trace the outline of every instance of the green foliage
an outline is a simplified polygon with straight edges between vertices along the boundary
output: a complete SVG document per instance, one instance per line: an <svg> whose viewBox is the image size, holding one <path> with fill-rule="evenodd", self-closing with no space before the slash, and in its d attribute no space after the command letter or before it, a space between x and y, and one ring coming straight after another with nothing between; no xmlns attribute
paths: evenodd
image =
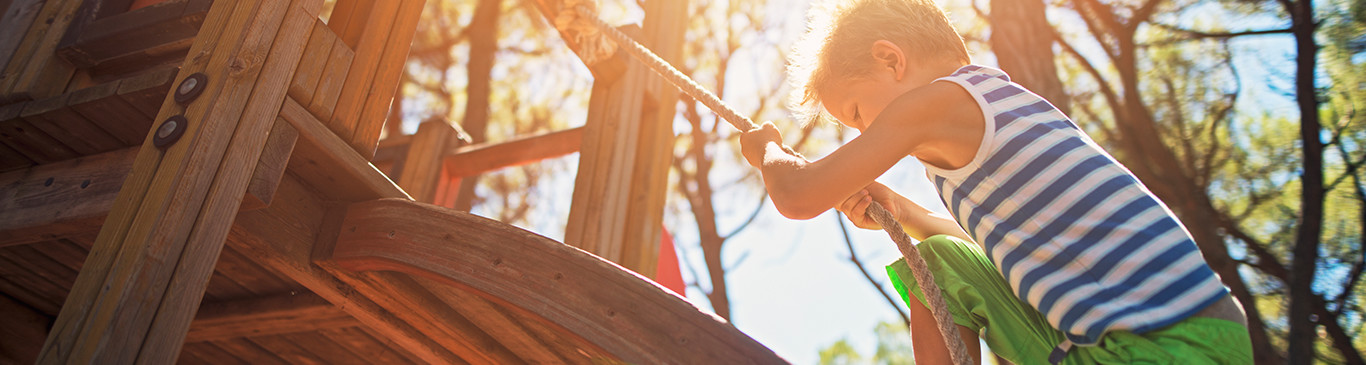
<svg viewBox="0 0 1366 365"><path fill-rule="evenodd" d="M831 365L840 364L844 365L865 364L890 365L907 365L914 364L914 355L910 335L906 326L899 322L881 322L874 328L877 344L872 357L866 357L851 345L847 339L842 339L819 351L821 365Z"/></svg>

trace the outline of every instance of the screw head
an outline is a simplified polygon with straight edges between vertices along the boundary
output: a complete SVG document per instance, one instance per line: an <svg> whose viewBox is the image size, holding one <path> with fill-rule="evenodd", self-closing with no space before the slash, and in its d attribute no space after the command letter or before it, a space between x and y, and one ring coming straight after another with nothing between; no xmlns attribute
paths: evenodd
<svg viewBox="0 0 1366 365"><path fill-rule="evenodd" d="M153 138L154 145L159 148L164 148L177 141L183 135L185 130L188 125L188 120L181 115L177 115L169 118L159 125Z"/></svg>
<svg viewBox="0 0 1366 365"><path fill-rule="evenodd" d="M180 104L187 104L197 98L204 90L207 86L208 82L207 76L202 73L194 73L182 80L180 84L176 89L174 97L175 101Z"/></svg>

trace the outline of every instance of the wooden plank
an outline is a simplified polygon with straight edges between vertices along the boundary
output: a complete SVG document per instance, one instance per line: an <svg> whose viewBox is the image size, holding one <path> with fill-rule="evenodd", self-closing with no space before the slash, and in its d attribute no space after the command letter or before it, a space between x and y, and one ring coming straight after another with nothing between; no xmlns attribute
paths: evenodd
<svg viewBox="0 0 1366 365"><path fill-rule="evenodd" d="M21 117L22 111L29 103L15 103L0 108L0 116L14 115L10 118L0 118L0 143L4 144L26 158L40 164L64 160L76 157L77 153L59 141Z"/></svg>
<svg viewBox="0 0 1366 365"><path fill-rule="evenodd" d="M400 1L377 1L370 9L359 43L354 47L355 56L342 88L338 103L329 125L340 128L340 130L334 129L343 140L351 142L361 122L360 118L383 57L389 33L397 19ZM367 160L369 154L357 149Z"/></svg>
<svg viewBox="0 0 1366 365"><path fill-rule="evenodd" d="M9 3L7 7L0 7L4 12L0 17L0 55L6 55L0 57L0 71L6 70L12 59L21 56L16 51L45 2L45 0L16 0Z"/></svg>
<svg viewBox="0 0 1366 365"><path fill-rule="evenodd" d="M443 162L450 176L457 177L476 175L504 168L519 166L578 152L584 137L582 126L538 135L518 137L505 142L491 143L461 147L446 155Z"/></svg>
<svg viewBox="0 0 1366 365"><path fill-rule="evenodd" d="M256 88L258 76L266 80L289 79L306 38L307 26L293 26L307 19L305 11L287 2L244 2L216 3L183 71L207 70L211 81L204 95L186 109L186 137L164 151L145 144L90 257L96 260L87 264L56 326L53 337L45 344L44 359L54 362L88 362L96 358L118 362L132 361L173 362L184 336L245 190L250 168L254 167L284 93L284 86ZM162 118L181 113L179 105L167 104L162 107ZM113 331L127 336L83 335Z"/></svg>
<svg viewBox="0 0 1366 365"><path fill-rule="evenodd" d="M569 359L551 352L549 346L537 338L536 334L528 330L501 309L499 305L461 288L455 288L429 280L417 278L418 283L454 308L462 315L499 342L503 346L519 356L528 363L546 364L557 363L568 363Z"/></svg>
<svg viewBox="0 0 1366 365"><path fill-rule="evenodd" d="M290 85L289 96L303 105L308 105L311 101L324 74L327 62L337 38L322 20L316 20L304 52L304 57L300 62Z"/></svg>
<svg viewBox="0 0 1366 365"><path fill-rule="evenodd" d="M281 120L276 121L272 129L247 187L247 194L243 200L241 210L251 210L263 208L271 204L279 183L284 175L298 138L298 132L288 122Z"/></svg>
<svg viewBox="0 0 1366 365"><path fill-rule="evenodd" d="M122 99L148 117L149 123L141 127L150 129L150 121L159 114L160 107L170 97L169 93L171 85L179 71L179 65L173 65L160 67L122 81L118 93Z"/></svg>
<svg viewBox="0 0 1366 365"><path fill-rule="evenodd" d="M46 2L22 40L16 48L10 62L0 75L0 102L44 98L60 94L74 71L71 65L56 58L54 50L82 2L73 0L62 1L52 0Z"/></svg>
<svg viewBox="0 0 1366 365"><path fill-rule="evenodd" d="M289 169L306 180L316 189L333 198L346 201L353 201L371 199L378 197L409 197L406 193L359 155L344 141L324 126L314 116L291 99L285 101L279 116L287 121L299 132L300 142L295 151L295 157L290 161Z"/></svg>
<svg viewBox="0 0 1366 365"><path fill-rule="evenodd" d="M53 282L34 272L30 268L24 261L15 257L7 251L4 254L0 254L0 290L18 300L49 316L56 315L62 301L66 295L65 288L61 283ZM10 247L6 250L15 249Z"/></svg>
<svg viewBox="0 0 1366 365"><path fill-rule="evenodd" d="M320 359L326 364L350 364L361 365L378 364L372 360L362 357L349 348L342 346L328 338L316 332L308 332L306 333L294 333L281 336L302 350Z"/></svg>
<svg viewBox="0 0 1366 365"><path fill-rule="evenodd" d="M388 32L380 60L376 66L376 74L369 86L360 115L349 143L368 160L374 155L377 142L389 114L395 92L401 80L418 22L426 0L401 0L396 19Z"/></svg>
<svg viewBox="0 0 1366 365"><path fill-rule="evenodd" d="M337 329L357 326L361 324L345 312L315 294L308 292L295 294L288 293L260 298L247 299L216 303L205 303L200 309L186 337L186 342L196 342L213 341L235 338L317 331L325 329Z"/></svg>
<svg viewBox="0 0 1366 365"><path fill-rule="evenodd" d="M340 227L332 260L343 268L362 272L396 271L470 289L524 309L566 330L565 336L580 336L627 363L786 363L777 355L719 318L704 313L666 289L616 265L578 249L505 224L445 208L398 199L385 199L351 204ZM619 359L594 359L612 362Z"/></svg>
<svg viewBox="0 0 1366 365"><path fill-rule="evenodd" d="M300 290L297 285L286 279L280 277L272 271L266 269L258 264L251 258L233 249L224 249L220 256L219 262L215 265L215 275L220 275L242 286L249 295L234 297L239 298L250 296L262 296Z"/></svg>
<svg viewBox="0 0 1366 365"><path fill-rule="evenodd" d="M364 329L359 327L318 330L318 334L327 338L343 347L351 350L360 358L375 364L406 364L415 363L416 359L411 358L399 347L382 342L366 333Z"/></svg>
<svg viewBox="0 0 1366 365"><path fill-rule="evenodd" d="M136 148L130 148L1 174L0 176L0 215L0 246L32 243L59 238L72 234L97 231L112 206L136 155Z"/></svg>
<svg viewBox="0 0 1366 365"><path fill-rule="evenodd" d="M364 31L369 17L376 1L372 0L338 0L329 21L329 26L341 39L344 43L353 48L357 46Z"/></svg>
<svg viewBox="0 0 1366 365"><path fill-rule="evenodd" d="M325 122L326 127L336 133L343 130L343 126L333 124L333 115L339 101L342 89L348 77L354 57L354 52L340 39L336 39L334 43L321 79L314 96L307 108L316 118Z"/></svg>
<svg viewBox="0 0 1366 365"><path fill-rule="evenodd" d="M438 193L437 189L441 182L447 178L442 163L446 151L456 146L459 141L458 131L443 120L433 120L421 124L415 134L407 157L398 180L399 185L416 200L429 203L433 203Z"/></svg>
<svg viewBox="0 0 1366 365"><path fill-rule="evenodd" d="M116 98L117 82L112 82L43 100L31 102L20 115L51 135L67 144L72 150L83 156L112 150L132 145L111 135L99 122L116 123L131 118L150 119L135 113L131 115L117 113L127 111L105 109L88 113L100 119L89 119L72 108L88 108L102 98Z"/></svg>
<svg viewBox="0 0 1366 365"><path fill-rule="evenodd" d="M0 338L6 339L0 342L0 363L31 364L37 359L38 351L42 344L42 339L48 336L47 326L51 318L20 302L0 293L0 323Z"/></svg>
<svg viewBox="0 0 1366 365"><path fill-rule="evenodd" d="M259 346L244 338L238 338L236 339L225 340L210 342L214 345L232 354L239 359L245 364L259 365L284 365L288 363L268 350Z"/></svg>
<svg viewBox="0 0 1366 365"><path fill-rule="evenodd" d="M145 114L119 97L118 92L124 81L120 80L72 92L69 102L71 108L98 126L99 130L115 137L121 146L132 146L141 144L152 124L153 116Z"/></svg>
<svg viewBox="0 0 1366 365"><path fill-rule="evenodd" d="M315 242L334 242L335 240L320 240L319 229L327 209L307 185L291 174L282 181L280 197L288 200L289 204L275 204L268 208L240 214L229 245L267 267L280 273L340 307L383 338L391 341L425 363L447 363L459 361L456 356L430 338L336 277L312 263Z"/></svg>

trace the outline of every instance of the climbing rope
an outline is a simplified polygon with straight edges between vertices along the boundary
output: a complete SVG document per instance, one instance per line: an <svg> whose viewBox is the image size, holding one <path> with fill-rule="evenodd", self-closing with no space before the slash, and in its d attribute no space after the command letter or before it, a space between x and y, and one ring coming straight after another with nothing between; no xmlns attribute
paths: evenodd
<svg viewBox="0 0 1366 365"><path fill-rule="evenodd" d="M582 0L567 0L566 6L580 14L579 18L588 20L601 32L630 54L690 96L702 103L740 131L748 131L756 127L752 120L731 108L716 96L629 36L598 18L590 6L591 2ZM892 214L874 200L867 210L868 214L891 236L911 270L915 279L929 303L929 308L936 320L940 333L943 337L955 364L971 364L973 360L958 333L939 286L935 283L933 274L913 244L912 240ZM567 29L571 23L576 23L573 15L563 11L556 18L557 27ZM585 54L590 64L597 58L602 57L600 50ZM580 32L578 38L586 38ZM784 150L792 151L785 146Z"/></svg>

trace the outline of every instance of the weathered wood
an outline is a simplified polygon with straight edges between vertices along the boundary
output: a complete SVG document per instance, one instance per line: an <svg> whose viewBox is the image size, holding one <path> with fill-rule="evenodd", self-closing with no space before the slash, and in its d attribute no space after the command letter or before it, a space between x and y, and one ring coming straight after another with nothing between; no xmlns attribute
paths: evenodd
<svg viewBox="0 0 1366 365"><path fill-rule="evenodd" d="M361 113L349 142L367 160L373 157L377 143L393 102L393 98L404 73L403 68L406 63L418 22L426 0L398 0L400 4L396 17L387 33L386 39L381 50L382 54L376 66L376 75L368 86Z"/></svg>
<svg viewBox="0 0 1366 365"><path fill-rule="evenodd" d="M74 0L48 0L43 6L22 40L16 48L9 63L0 75L0 102L27 100L50 97L61 93L74 72L74 68L66 62L56 58L54 51L66 28L70 24L82 1Z"/></svg>
<svg viewBox="0 0 1366 365"><path fill-rule="evenodd" d="M0 71L6 70L8 65L18 56L27 56L19 55L16 51L46 0L16 0L9 3L8 8L0 7L4 12L0 17Z"/></svg>
<svg viewBox="0 0 1366 365"><path fill-rule="evenodd" d="M137 126L145 131L150 129L152 119L158 115L161 105L170 97L169 92L171 85L179 71L179 65L172 65L157 68L139 75L123 80L118 91L119 97L148 117L148 123ZM143 133L139 138L147 134ZM141 139L137 140L141 143Z"/></svg>
<svg viewBox="0 0 1366 365"><path fill-rule="evenodd" d="M783 359L720 319L706 314L656 284L586 252L502 223L448 209L398 199L384 199L352 204L342 224L332 259L345 268L360 271L396 271L470 288L520 307L594 343L628 363L780 363Z"/></svg>
<svg viewBox="0 0 1366 365"><path fill-rule="evenodd" d="M40 164L64 160L77 157L79 154L21 117L17 117L18 113L14 113L16 118L0 118L0 142L13 149L26 158ZM10 114L15 111L22 111L28 103L17 103L0 108L0 114Z"/></svg>
<svg viewBox="0 0 1366 365"><path fill-rule="evenodd" d="M647 276L653 276L656 271L668 172L672 155L672 123L676 92L668 88L651 72L637 62L632 62L621 79L615 84L595 82L588 116L565 239L566 243L579 247ZM686 26L686 1L647 2L645 27L638 39L668 60L677 60L681 52L683 30Z"/></svg>
<svg viewBox="0 0 1366 365"><path fill-rule="evenodd" d="M537 334L523 327L514 316L504 311L501 306L463 288L455 288L445 284L422 278L416 278L418 283L448 304L505 347L517 354L528 363L544 364L559 363L569 363L577 357L562 356L570 353L555 354L548 344L540 339Z"/></svg>
<svg viewBox="0 0 1366 365"><path fill-rule="evenodd" d="M396 22L401 1L376 1L367 11L362 34L354 47L355 55L342 88L336 109L329 123L342 139L350 144L361 123L371 122L360 119L383 58L390 32ZM357 23L348 24L349 29L355 29ZM367 159L371 155L357 149ZM342 38L347 39L350 34L344 34Z"/></svg>
<svg viewBox="0 0 1366 365"><path fill-rule="evenodd" d="M320 0L308 0L303 3L241 1L215 4L182 72L206 70L211 81L203 95L186 109L170 102L163 105L159 119L183 112L189 121L184 138L164 151L144 144L90 257L67 301L42 356L44 362L88 362L96 359L121 363L138 360L165 363L175 359L244 192L286 90L280 83L266 82L257 87L258 77L267 80L288 79L294 70L311 23L303 6ZM123 336L98 336L112 331Z"/></svg>
<svg viewBox="0 0 1366 365"><path fill-rule="evenodd" d="M140 144L150 128L154 115L147 115L126 102L118 96L118 92L125 80L120 80L72 92L68 105L91 123L97 125L100 131L104 131L116 138L121 146L132 146ZM142 80L131 80L137 82Z"/></svg>
<svg viewBox="0 0 1366 365"><path fill-rule="evenodd" d="M467 146L456 149L445 157L444 164L450 177L459 177L475 175L504 168L519 166L578 152L583 138L583 127L576 127L565 130L515 138L508 141Z"/></svg>
<svg viewBox="0 0 1366 365"><path fill-rule="evenodd" d="M120 142L86 119L68 109L67 105L71 94L64 94L55 97L29 102L21 113L21 117L31 125L40 130L77 154L83 156L116 149L123 146Z"/></svg>
<svg viewBox="0 0 1366 365"><path fill-rule="evenodd" d="M266 349L259 346L245 338L238 338L211 342L212 344L239 359L245 364L280 365L290 364Z"/></svg>
<svg viewBox="0 0 1366 365"><path fill-rule="evenodd" d="M85 68L97 67L109 70L101 64L110 63L152 65L183 56L191 44L206 16L207 8L194 3L207 3L211 0L173 0L130 11L120 11L117 4L106 1L86 1L63 37L56 52L65 59L78 67Z"/></svg>
<svg viewBox="0 0 1366 365"><path fill-rule="evenodd" d="M365 328L356 327L317 331L322 335L343 346L352 349L360 358L375 364L397 364L418 363L420 360L407 353L403 348L367 333Z"/></svg>
<svg viewBox="0 0 1366 365"><path fill-rule="evenodd" d="M307 110L320 120L325 122L326 127L336 133L344 130L344 126L335 124L332 117L339 101L342 89L348 77L354 57L354 52L340 38L334 38L334 42L320 81L311 102L307 106Z"/></svg>
<svg viewBox="0 0 1366 365"><path fill-rule="evenodd" d="M304 53L304 57L300 62L291 83L288 95L302 105L309 105L317 89L319 82L323 75L330 54L336 41L335 36L321 20L316 20Z"/></svg>
<svg viewBox="0 0 1366 365"><path fill-rule="evenodd" d="M328 196L347 201L355 201L377 196L396 197L408 197L406 193L351 149L349 145L324 126L299 104L291 99L285 101L280 113L281 117L292 125L299 132L300 142L295 151L295 157L291 159L289 169Z"/></svg>
<svg viewBox="0 0 1366 365"><path fill-rule="evenodd" d="M42 339L47 336L47 327L50 322L51 318L18 301L0 293L0 318L0 337L5 340L0 342L0 363L31 364L37 359L38 351L42 344Z"/></svg>
<svg viewBox="0 0 1366 365"><path fill-rule="evenodd" d="M397 183L416 200L429 203L433 203L438 194L438 189L448 178L442 163L446 151L456 146L459 141L458 131L449 124L443 120L433 120L421 124L413 139Z"/></svg>
<svg viewBox="0 0 1366 365"><path fill-rule="evenodd" d="M200 342L245 337L316 331L326 329L336 329L356 326L361 324L344 311L313 293L305 292L296 294L288 293L267 297L216 303L205 303L199 310L186 337L186 342Z"/></svg>
<svg viewBox="0 0 1366 365"><path fill-rule="evenodd" d="M359 43L374 5L375 0L338 0L335 6L328 25L343 41L349 48L355 48Z"/></svg>
<svg viewBox="0 0 1366 365"><path fill-rule="evenodd" d="M240 213L229 245L263 265L287 277L340 307L381 337L391 341L425 363L446 363L455 362L456 356L413 327L336 277L312 263L315 242L335 242L335 239L325 239L318 236L327 209L307 186L296 178L297 174L291 174L281 183L279 196L282 202L265 209Z"/></svg>
<svg viewBox="0 0 1366 365"><path fill-rule="evenodd" d="M26 244L60 238L70 234L97 230L110 210L137 153L137 148L131 148L0 174L0 215L0 247L18 244Z"/></svg>
<svg viewBox="0 0 1366 365"><path fill-rule="evenodd" d="M284 174L298 138L297 130L281 118L273 126L247 188L247 194L244 198L241 209L246 210L260 209L271 204L277 188Z"/></svg>

